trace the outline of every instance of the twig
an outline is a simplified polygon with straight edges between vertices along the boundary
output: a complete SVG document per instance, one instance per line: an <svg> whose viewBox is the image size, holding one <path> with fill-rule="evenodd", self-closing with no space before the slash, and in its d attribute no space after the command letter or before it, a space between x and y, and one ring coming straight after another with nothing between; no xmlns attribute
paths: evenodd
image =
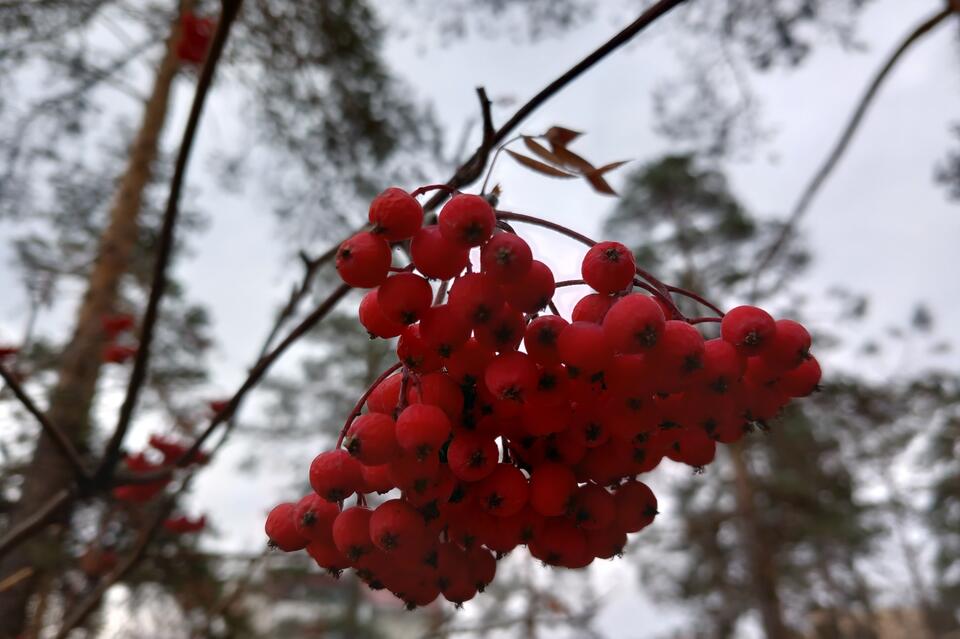
<svg viewBox="0 0 960 639"><path fill-rule="evenodd" d="M79 482L82 486L90 479L90 475L83 463L78 452L70 440L56 424L52 423L27 394L14 375L4 366L0 363L0 375L16 397L25 408L39 423L44 433L49 436L63 457L73 468Z"/></svg>
<svg viewBox="0 0 960 639"><path fill-rule="evenodd" d="M395 372L403 366L402 362L397 362L381 373L361 396L356 403L352 411L349 413L341 430L335 448L340 448L349 428L356 417L360 415L363 407L370 395L375 391L377 387Z"/></svg>
<svg viewBox="0 0 960 639"><path fill-rule="evenodd" d="M768 266L779 251L783 249L799 221L808 210L814 198L841 158L859 127L865 114L876 96L879 89L897 63L912 45L950 15L960 9L950 5L918 25L901 43L876 74L858 103L841 135L821 166L805 188L776 238L758 262L753 272L752 297L756 296L759 277L763 270Z"/></svg>
<svg viewBox="0 0 960 639"><path fill-rule="evenodd" d="M167 272L175 242L175 228L179 212L179 201L190 155L213 78L232 25L239 11L242 0L223 0L221 15L198 82L186 127L184 131L172 179L159 240L150 293L139 337L139 343L125 398L120 409L117 426L108 444L101 464L97 471L97 479L109 478L113 471L119 458L120 448L127 431L139 397L139 393L146 379L151 345L158 316L160 303L167 286Z"/></svg>
<svg viewBox="0 0 960 639"><path fill-rule="evenodd" d="M57 513L61 507L74 497L75 490L65 488L56 493L39 509L0 539L0 557L4 556L7 552L33 533L44 527Z"/></svg>

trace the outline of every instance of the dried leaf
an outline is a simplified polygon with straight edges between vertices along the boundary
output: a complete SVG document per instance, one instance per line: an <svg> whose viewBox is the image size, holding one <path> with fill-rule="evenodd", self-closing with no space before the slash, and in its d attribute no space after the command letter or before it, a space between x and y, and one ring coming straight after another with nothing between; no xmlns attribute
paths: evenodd
<svg viewBox="0 0 960 639"><path fill-rule="evenodd" d="M554 164L562 165L563 163L559 157L539 143L532 136L523 136L523 139L528 149L541 158Z"/></svg>
<svg viewBox="0 0 960 639"><path fill-rule="evenodd" d="M569 173L529 157L520 154L506 148L507 153L516 160L528 168L537 172L547 175L560 178L570 178L575 177Z"/></svg>
<svg viewBox="0 0 960 639"><path fill-rule="evenodd" d="M596 172L601 175L609 172L629 162L629 160L625 161L619 161L607 164L596 169Z"/></svg>
<svg viewBox="0 0 960 639"><path fill-rule="evenodd" d="M596 171L596 168L589 161L575 153L563 147L555 147L554 152L561 161L561 165L584 174Z"/></svg>
<svg viewBox="0 0 960 639"><path fill-rule="evenodd" d="M552 126L544 135L554 149L566 147L572 141L581 135L581 132L576 131L558 126Z"/></svg>
<svg viewBox="0 0 960 639"><path fill-rule="evenodd" d="M600 174L598 170L594 170L584 174L584 176L595 190L601 193L615 196L617 195L616 191L612 188Z"/></svg>

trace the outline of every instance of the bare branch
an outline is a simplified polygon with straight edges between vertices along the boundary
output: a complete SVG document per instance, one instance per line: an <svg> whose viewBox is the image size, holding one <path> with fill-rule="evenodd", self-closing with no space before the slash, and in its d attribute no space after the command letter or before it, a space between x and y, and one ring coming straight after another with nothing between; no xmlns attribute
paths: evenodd
<svg viewBox="0 0 960 639"><path fill-rule="evenodd" d="M33 533L41 529L56 515L60 508L74 497L74 489L63 489L56 493L39 509L35 513L8 532L0 541L0 557L4 556L7 552Z"/></svg>
<svg viewBox="0 0 960 639"><path fill-rule="evenodd" d="M919 24L901 43L875 75L854 110L839 138L821 166L801 194L780 232L755 266L752 286L755 296L760 273L769 265L778 252L784 248L800 220L807 212L813 200L843 155L882 85L896 65L911 46L953 13L960 11L959 6L948 6L941 11Z"/></svg>
<svg viewBox="0 0 960 639"><path fill-rule="evenodd" d="M51 422L26 393L18 381L15 375L0 363L0 375L26 410L37 420L45 434L50 437L60 453L73 468L78 480L82 484L86 483L90 476L81 459L78 452L69 439L58 426Z"/></svg>
<svg viewBox="0 0 960 639"><path fill-rule="evenodd" d="M113 471L119 456L120 447L127 431L146 377L152 339L159 312L159 306L167 285L167 271L172 255L175 237L174 233L179 211L179 201L190 155L213 78L232 25L238 13L242 0L223 0L220 18L198 82L187 124L183 136L172 179L159 240L150 294L140 332L138 349L125 398L121 407L116 428L109 442L97 474L98 478L109 477Z"/></svg>

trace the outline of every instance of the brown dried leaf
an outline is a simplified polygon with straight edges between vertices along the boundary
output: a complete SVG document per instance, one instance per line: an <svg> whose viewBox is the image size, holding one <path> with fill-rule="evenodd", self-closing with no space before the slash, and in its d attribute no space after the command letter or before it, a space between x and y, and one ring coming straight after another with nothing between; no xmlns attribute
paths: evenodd
<svg viewBox="0 0 960 639"><path fill-rule="evenodd" d="M562 165L563 163L559 157L539 143L532 136L523 136L523 139L528 149L541 158L554 164Z"/></svg>
<svg viewBox="0 0 960 639"><path fill-rule="evenodd" d="M618 168L621 166L630 162L629 160L625 161L619 161L607 164L596 169L596 172L601 175L602 175Z"/></svg>
<svg viewBox="0 0 960 639"><path fill-rule="evenodd" d="M515 152L506 148L507 153L521 164L534 171L547 175L560 178L572 178L574 175L534 159Z"/></svg>
<svg viewBox="0 0 960 639"><path fill-rule="evenodd" d="M566 147L572 141L581 135L581 132L576 131L558 126L552 126L544 135L554 149Z"/></svg>
<svg viewBox="0 0 960 639"><path fill-rule="evenodd" d="M584 176L595 190L600 193L615 196L619 195L616 192L602 176L599 170L595 170L584 173Z"/></svg>
<svg viewBox="0 0 960 639"><path fill-rule="evenodd" d="M554 152L561 161L560 165L584 174L596 171L596 168L591 163L581 156L563 147L555 147Z"/></svg>

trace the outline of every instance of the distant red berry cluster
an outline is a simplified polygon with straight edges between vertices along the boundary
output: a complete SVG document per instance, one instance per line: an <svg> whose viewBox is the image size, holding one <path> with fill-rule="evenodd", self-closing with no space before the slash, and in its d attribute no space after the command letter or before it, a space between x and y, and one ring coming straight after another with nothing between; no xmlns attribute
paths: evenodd
<svg viewBox="0 0 960 639"><path fill-rule="evenodd" d="M154 449L162 458L158 461L152 461L146 452L125 455L124 464L127 470L133 473L140 473L145 474L171 467L188 451L188 446L171 438L153 434L148 440L150 448ZM171 480L167 478L142 483L118 485L113 490L113 495L117 500L138 503L150 501L162 491ZM188 463L201 465L207 463L208 456L200 451L191 457Z"/></svg>
<svg viewBox="0 0 960 639"><path fill-rule="evenodd" d="M810 394L821 377L807 331L793 320L777 320L755 306L738 306L719 318L684 319L663 286L652 287L653 296L632 291L640 272L629 249L617 242L594 243L582 260L582 282L594 290L579 300L569 321L557 314L539 314L551 304L557 284L549 267L534 259L530 248L481 196L456 194L442 209L435 226L422 226L423 209L412 195L393 187L374 199L369 213L373 228L344 242L337 255L337 270L348 285L370 289L359 306L360 322L374 338L398 338L398 364L375 383L347 421L336 449L316 456L308 473L313 492L298 502L278 505L265 521L271 544L287 552L305 548L320 566L335 573L351 567L372 588L387 588L411 607L426 605L441 595L456 605L469 600L495 577L496 559L522 545L546 564L574 569L621 554L628 537L651 523L657 514L657 497L637 477L654 469L665 458L699 469L713 461L717 443L735 443L753 424L771 419L793 398ZM408 241L412 265L393 269L390 242ZM720 337L706 340L696 326L709 320L720 322ZM438 295L428 279L452 280L447 296ZM370 510L365 494L385 494L391 498ZM358 504L343 509L343 502L356 494Z"/></svg>
<svg viewBox="0 0 960 639"><path fill-rule="evenodd" d="M135 326L133 315L125 314L112 314L101 317L101 326L106 339L106 344L102 353L103 362L119 364L125 363L136 355L137 349L128 338L124 344L124 336L132 332Z"/></svg>
<svg viewBox="0 0 960 639"><path fill-rule="evenodd" d="M176 49L177 56L181 61L193 64L201 64L204 60L217 24L212 18L199 16L186 11L181 18L181 36Z"/></svg>

